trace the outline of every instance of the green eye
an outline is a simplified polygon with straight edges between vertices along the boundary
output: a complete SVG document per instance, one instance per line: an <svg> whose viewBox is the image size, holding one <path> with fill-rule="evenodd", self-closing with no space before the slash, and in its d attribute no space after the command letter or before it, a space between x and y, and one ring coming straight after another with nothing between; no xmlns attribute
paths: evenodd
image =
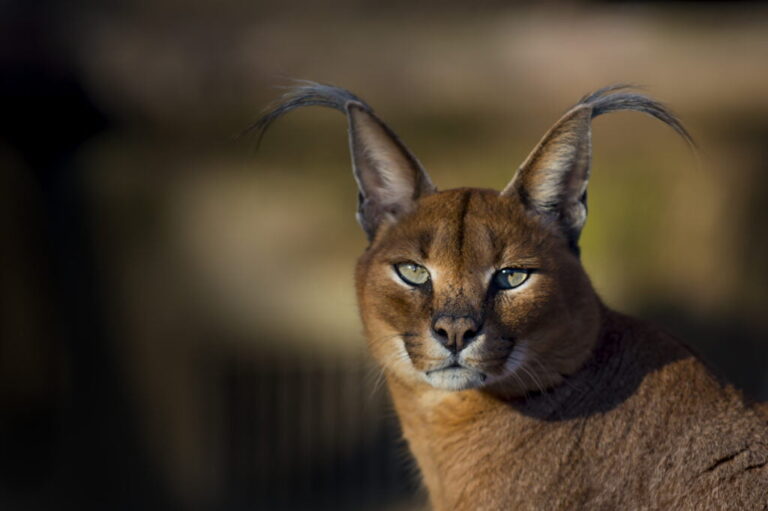
<svg viewBox="0 0 768 511"><path fill-rule="evenodd" d="M530 270L517 268L505 268L496 272L493 278L495 285L500 289L505 290L517 288L527 280L531 272Z"/></svg>
<svg viewBox="0 0 768 511"><path fill-rule="evenodd" d="M412 262L403 262L395 265L395 269L398 275L405 283L416 286L422 285L428 281L430 277L429 272L422 266Z"/></svg>

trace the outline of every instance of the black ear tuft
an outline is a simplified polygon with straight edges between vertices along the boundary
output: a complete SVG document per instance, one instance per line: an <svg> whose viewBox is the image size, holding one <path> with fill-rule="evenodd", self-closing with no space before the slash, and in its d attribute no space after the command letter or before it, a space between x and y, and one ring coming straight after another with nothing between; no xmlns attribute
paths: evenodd
<svg viewBox="0 0 768 511"><path fill-rule="evenodd" d="M606 113L618 111L638 111L651 116L663 122L675 130L690 146L695 147L695 142L687 130L669 108L662 103L644 95L631 92L616 92L639 87L628 84L617 84L602 88L582 98L579 104L589 105L592 109L592 118Z"/></svg>
<svg viewBox="0 0 768 511"><path fill-rule="evenodd" d="M676 117L662 104L641 94L622 91L632 86L620 84L606 87L585 96L554 124L520 167L512 180L501 193L507 195L516 194L531 211L555 221L571 246L578 254L578 240L587 216L587 190L591 161L591 120L596 116L615 111L628 110L643 112L656 118L670 126L690 144L694 146L691 136Z"/></svg>
<svg viewBox="0 0 768 511"><path fill-rule="evenodd" d="M377 117L369 105L352 93L342 88L310 82L302 81L299 85L289 90L247 131L256 131L258 144L273 121L291 110L305 106L324 106L344 112L348 116L350 150L352 158L354 175L359 189L358 219L369 239L373 238L382 223L396 220L414 208L417 198L436 191L430 179L417 160L397 136L382 120Z"/></svg>
<svg viewBox="0 0 768 511"><path fill-rule="evenodd" d="M258 120L246 129L243 134L255 133L257 148L268 129L275 120L285 114L299 107L314 106L321 106L336 109L346 114L346 104L353 101L358 103L368 110L373 111L365 102L349 91L339 87L303 80L296 80L296 85L288 88L287 92L269 106Z"/></svg>

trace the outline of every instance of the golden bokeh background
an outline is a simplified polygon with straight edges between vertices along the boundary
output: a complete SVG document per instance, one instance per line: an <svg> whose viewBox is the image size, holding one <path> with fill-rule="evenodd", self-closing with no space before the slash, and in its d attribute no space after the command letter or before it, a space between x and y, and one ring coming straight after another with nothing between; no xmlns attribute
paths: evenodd
<svg viewBox="0 0 768 511"><path fill-rule="evenodd" d="M686 340L716 369L755 398L768 399L768 11L760 3L493 2L352 2L307 3L222 1L24 2L17 0L0 5L0 98L1 254L0 311L0 505L3 509L100 508L105 509L348 509L395 510L422 509L424 501L376 369L366 357L353 291L352 270L366 242L354 219L356 192L351 174L343 115L320 108L297 110L274 124L256 153L252 137L237 137L293 77L345 86L366 99L417 155L440 188L467 186L501 188L548 127L584 93L614 82L636 83L673 108L699 143L698 155L662 123L636 113L611 114L594 121L590 215L582 240L583 260L600 294L610 306L656 321Z"/></svg>

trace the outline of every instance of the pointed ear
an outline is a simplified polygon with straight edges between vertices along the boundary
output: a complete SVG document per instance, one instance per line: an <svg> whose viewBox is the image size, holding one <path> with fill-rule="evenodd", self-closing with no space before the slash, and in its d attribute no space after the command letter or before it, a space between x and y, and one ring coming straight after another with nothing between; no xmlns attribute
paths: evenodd
<svg viewBox="0 0 768 511"><path fill-rule="evenodd" d="M349 137L354 173L359 189L359 198L357 219L371 240L382 222L393 220L412 210L418 198L434 192L435 188L424 170L416 159L394 133L371 111L359 102L348 102L346 106L349 122Z"/></svg>
<svg viewBox="0 0 768 511"><path fill-rule="evenodd" d="M272 121L295 108L307 106L325 106L346 113L349 121L349 140L355 178L359 189L358 219L370 241L383 222L394 220L413 209L418 198L436 191L424 169L391 129L379 119L365 102L347 90L338 87L307 81L298 81L296 86L291 88L253 125L246 131L255 131L257 135L257 146Z"/></svg>
<svg viewBox="0 0 768 511"><path fill-rule="evenodd" d="M591 158L591 127L592 109L587 106L577 106L566 114L550 129L521 166L508 186L502 191L502 195L518 195L528 209L557 223L570 242L575 246L585 222L587 213L586 192L589 175Z"/></svg>
<svg viewBox="0 0 768 511"><path fill-rule="evenodd" d="M629 92L616 92L633 86L622 84L602 88L584 97L551 128L518 170L513 179L501 193L508 196L517 195L528 209L548 222L555 223L566 237L572 249L578 254L578 239L587 217L587 185L590 173L591 153L591 118L614 111L631 110L642 112L667 124L686 140L692 149L696 147L689 133L674 115L662 104L641 94Z"/></svg>

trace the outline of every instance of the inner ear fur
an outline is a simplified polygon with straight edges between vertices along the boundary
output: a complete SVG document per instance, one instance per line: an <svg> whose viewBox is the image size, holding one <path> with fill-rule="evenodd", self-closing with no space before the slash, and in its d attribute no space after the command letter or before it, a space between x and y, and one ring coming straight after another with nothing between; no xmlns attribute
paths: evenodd
<svg viewBox="0 0 768 511"><path fill-rule="evenodd" d="M691 147L695 147L691 136L675 116L662 104L641 94L617 91L631 87L623 83L602 88L586 96L554 124L520 167L511 181L501 193L508 196L516 195L530 211L542 217L549 223L554 222L565 236L573 250L578 254L578 240L587 217L587 190L591 161L591 120L595 117L612 111L633 110L647 114L667 124L686 140Z"/></svg>
<svg viewBox="0 0 768 511"><path fill-rule="evenodd" d="M584 106L578 106L563 116L547 133L530 154L518 170L510 184L502 191L502 195L517 194L527 208L556 221L570 242L576 243L586 220L586 192L590 169L591 157L591 108Z"/></svg>
<svg viewBox="0 0 768 511"><path fill-rule="evenodd" d="M413 209L418 198L436 191L429 177L417 160L397 136L373 111L365 102L346 89L307 81L300 81L270 107L249 130L257 134L257 145L272 122L284 114L299 107L310 106L322 106L339 110L347 115L349 124L349 142L354 174L359 190L358 220L370 240L374 237L381 224L399 217Z"/></svg>
<svg viewBox="0 0 768 511"><path fill-rule="evenodd" d="M346 107L349 123L349 138L354 174L359 189L358 220L370 240L383 222L392 221L412 210L417 199L432 193L436 190L429 177L417 160L392 130L371 111L359 102L349 102Z"/></svg>

